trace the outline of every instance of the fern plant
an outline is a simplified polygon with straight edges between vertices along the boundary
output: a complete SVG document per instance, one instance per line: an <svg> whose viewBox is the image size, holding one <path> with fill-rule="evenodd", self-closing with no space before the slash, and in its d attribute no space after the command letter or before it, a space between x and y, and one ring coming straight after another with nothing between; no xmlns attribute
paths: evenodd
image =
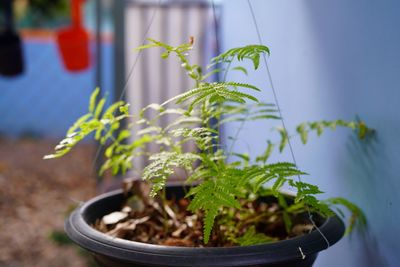
<svg viewBox="0 0 400 267"><path fill-rule="evenodd" d="M210 65L204 67L190 63L187 56L193 45L193 41L175 47L149 38L149 44L139 47L138 50L158 47L163 49L161 56L164 60L173 55L179 59L186 73L195 82L193 88L160 104L152 104L143 108L139 114L130 114L128 104L120 101L104 109L105 99L98 99L98 88L91 96L88 113L77 120L69 130L65 139L56 146L54 154L44 157L49 158L60 157L67 153L80 141L93 133L95 139L105 146L105 161L100 172L111 170L113 174L124 173L133 166L133 157L146 156L149 163L141 172L143 180L150 184L152 189L150 195L154 197L165 189L168 179L179 169L183 169L187 175L186 181L191 187L185 196L190 202L187 208L190 212L203 214L203 242L208 243L213 232L224 226L227 238L237 245L249 245L272 241L275 239L258 232L254 225L255 217L246 211L246 204L261 196L272 195L278 199L286 230L289 232L292 226L291 216L307 211L317 212L323 216L333 216L332 210L341 206L347 208L352 214L348 228L350 231L356 224L365 225L365 218L359 208L347 200L340 198L334 198L323 200L318 197L322 192L317 185L303 182L297 177L307 174L289 162L270 162L270 155L275 151L283 152L290 138L300 138L304 144L308 141L310 132L314 131L320 136L325 129L345 127L357 132L362 140L372 131L361 121L345 121L341 120L309 122L301 123L291 135L282 128L275 128L280 140L277 144L267 139L265 151L260 155L246 155L234 151L234 147L226 148L223 144L218 130L221 125L234 122L244 123L250 120L280 120L274 104L261 102L253 92L261 91L256 86L236 81L226 81L227 73L231 71L240 71L247 75L248 70L239 64L246 60L250 61L254 70L258 70L260 57L264 54L269 54L268 47L260 45L250 45L232 49L212 59ZM285 186L289 186L297 192L293 202L287 202L280 190ZM220 71L225 76L224 81L216 82L207 82L208 77ZM156 153L150 153L145 149L148 143L157 143L161 149ZM163 117L174 114L174 121L161 127L158 123ZM233 226L235 211L245 218L239 223L240 227ZM121 129L122 120L127 120L130 126L140 130ZM188 152L183 148L189 143L195 143L196 149ZM216 69L217 65L224 67Z"/></svg>

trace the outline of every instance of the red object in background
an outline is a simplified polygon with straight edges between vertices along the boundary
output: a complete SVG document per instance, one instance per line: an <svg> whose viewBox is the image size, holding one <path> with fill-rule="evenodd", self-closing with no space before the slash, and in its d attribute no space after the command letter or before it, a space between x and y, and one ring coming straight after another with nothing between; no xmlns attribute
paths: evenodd
<svg viewBox="0 0 400 267"><path fill-rule="evenodd" d="M87 31L82 27L81 22L81 6L84 0L72 0L71 14L72 26L68 28L62 29L57 33L57 41L58 45L65 68L70 71L78 71L83 70L89 67L90 63L89 48L89 35Z"/></svg>

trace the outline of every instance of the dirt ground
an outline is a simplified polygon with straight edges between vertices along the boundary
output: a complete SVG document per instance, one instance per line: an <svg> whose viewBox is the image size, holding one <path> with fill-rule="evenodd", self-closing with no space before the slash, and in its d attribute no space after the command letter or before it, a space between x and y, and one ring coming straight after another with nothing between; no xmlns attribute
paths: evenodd
<svg viewBox="0 0 400 267"><path fill-rule="evenodd" d="M49 160L42 160L43 155L50 153L56 142L37 139L12 140L0 139L0 266L11 267L72 267L87 267L85 259L76 252L76 248L69 246L58 246L49 237L50 233L55 230L62 231L65 215L69 208L80 201L84 201L95 195L95 180L93 170L94 146L89 144L80 145L72 153L61 159Z"/></svg>

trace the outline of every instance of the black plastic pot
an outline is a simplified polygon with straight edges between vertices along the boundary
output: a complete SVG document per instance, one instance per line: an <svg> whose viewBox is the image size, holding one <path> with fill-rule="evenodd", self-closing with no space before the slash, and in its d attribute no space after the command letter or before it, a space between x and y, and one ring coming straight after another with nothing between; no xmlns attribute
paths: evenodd
<svg viewBox="0 0 400 267"><path fill-rule="evenodd" d="M113 211L120 209L124 199L121 190L111 192L101 195L89 201L75 210L67 220L65 226L66 232L73 241L82 247L92 252L95 259L100 267L164 266L185 266L189 267L196 266L226 267L230 266L257 267L310 267L316 259L318 252L327 248L327 244L320 233L314 231L306 235L274 243L251 246L222 248L197 248L164 246L141 243L111 237L96 230L90 226L97 219ZM331 217L322 222L320 228L332 246L343 236L345 227L342 221L336 217ZM177 187L167 189L168 195L175 194L180 195L182 190Z"/></svg>

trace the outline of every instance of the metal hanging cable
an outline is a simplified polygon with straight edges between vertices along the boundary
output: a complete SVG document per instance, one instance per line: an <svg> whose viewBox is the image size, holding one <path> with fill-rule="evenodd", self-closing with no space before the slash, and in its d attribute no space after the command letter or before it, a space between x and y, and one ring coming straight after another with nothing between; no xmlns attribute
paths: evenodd
<svg viewBox="0 0 400 267"><path fill-rule="evenodd" d="M121 101L124 97L128 85L132 78L134 78L134 71L141 56L142 56L143 50L140 50L137 54L133 63L129 69L127 77L123 86L120 94L118 97L118 101ZM144 45L148 36L148 34L150 30L155 18L158 11L160 9L162 0L158 0L157 5L155 6L149 22L144 33L142 38L141 45ZM95 155L95 157L92 163L92 170L93 168L97 174L98 169L97 169L99 157L101 152L103 148L103 145L99 145L97 149Z"/></svg>
<svg viewBox="0 0 400 267"><path fill-rule="evenodd" d="M143 50L139 50L139 51L128 73L128 74L127 78L123 87L123 89L119 97L119 100L122 100L125 93L127 89L127 85L128 85L130 80L134 77L134 71L139 60L143 53ZM150 20L150 21L144 33L142 40L141 45L144 45L148 36L148 34L154 21L155 17L157 13L160 8L162 0L159 0L156 7L155 7L151 17Z"/></svg>
<svg viewBox="0 0 400 267"><path fill-rule="evenodd" d="M281 119L282 126L286 134L288 133L286 125L280 106L275 88L272 77L267 60L266 56L267 55L263 54L263 60L265 65L268 78L271 88L273 95L274 101L276 105L279 116ZM262 46L263 42L261 34L255 14L253 7L250 0L247 1L251 14L254 25L256 31L259 44ZM308 216L310 221L314 227L320 234L326 243L328 249L330 246L330 242L324 234L319 228L316 224L312 217L309 207L306 205ZM288 144L291 156L293 162L297 167L297 163L292 144L289 137L288 139ZM302 180L300 175L297 175L298 181L301 182Z"/></svg>

